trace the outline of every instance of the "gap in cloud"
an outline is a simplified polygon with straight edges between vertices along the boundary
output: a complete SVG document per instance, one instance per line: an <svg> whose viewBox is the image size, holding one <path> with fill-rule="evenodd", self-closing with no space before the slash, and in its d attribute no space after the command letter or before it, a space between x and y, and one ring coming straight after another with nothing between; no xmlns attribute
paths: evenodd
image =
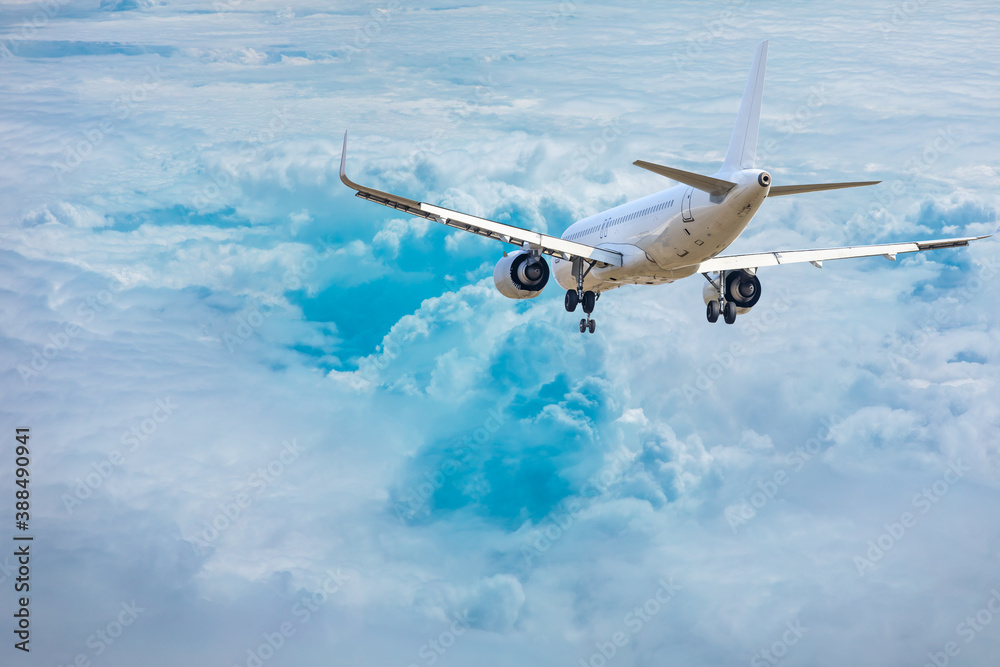
<svg viewBox="0 0 1000 667"><path fill-rule="evenodd" d="M371 354L393 326L404 316L415 312L425 300L459 288L484 276L482 269L485 264L492 268L494 258L476 245L464 246L454 253L445 250L452 235L435 223L425 235L406 234L399 246L385 248L387 253L399 253L393 258L379 257L387 262L385 273L369 278L362 276L336 280L312 296L302 292L288 292L287 299L301 308L305 321L335 322L344 345L342 349L345 358L360 358ZM384 223L372 224L373 233L389 228Z"/></svg>
<svg viewBox="0 0 1000 667"><path fill-rule="evenodd" d="M109 12L121 12L134 10L142 8L149 8L154 6L154 0L101 0L100 5L101 10Z"/></svg>
<svg viewBox="0 0 1000 667"><path fill-rule="evenodd" d="M352 286L335 283L311 298L300 292L288 294L289 300L301 308L305 320L317 322L336 322L337 330L343 341L342 351L345 357L362 357L371 354L396 322L405 315L416 311L425 299L438 295L447 288L442 277L432 275L403 273L380 277L368 282Z"/></svg>
<svg viewBox="0 0 1000 667"><path fill-rule="evenodd" d="M968 350L963 350L947 361L950 363L960 363L987 364L989 360L987 357L974 351Z"/></svg>
<svg viewBox="0 0 1000 667"><path fill-rule="evenodd" d="M916 215L914 221L918 225L934 230L944 230L944 233L959 236L973 234L965 229L970 225L980 223L995 223L997 218L996 210L989 206L975 201L966 201L951 207L946 207L936 200L928 199L921 203L919 211Z"/></svg>
<svg viewBox="0 0 1000 667"><path fill-rule="evenodd" d="M560 235L572 224L578 220L569 208L560 204L558 200L554 198L545 198L540 202L538 210L539 213L545 221L545 224L550 234Z"/></svg>
<svg viewBox="0 0 1000 667"><path fill-rule="evenodd" d="M478 390L448 392L447 367L439 366L435 374L440 396L452 407L445 430L437 430L401 467L397 483L390 490L389 508L401 521L413 525L442 521L460 512L512 532L528 521L538 524L601 469L607 451L619 440L616 427L610 425L621 413L620 388L604 377L602 356L598 351L588 360L548 322L533 321L514 327L496 337L460 343L454 353L475 364Z"/></svg>
<svg viewBox="0 0 1000 667"><path fill-rule="evenodd" d="M217 210L206 212L199 211L182 204L176 204L172 206L156 209L151 209L114 215L112 224L107 229L111 231L122 232L132 231L146 224L151 224L155 226L167 226L181 224L199 226L211 226L223 229L230 229L242 227L250 227L250 221L238 215L236 209L231 206L227 206Z"/></svg>
<svg viewBox="0 0 1000 667"><path fill-rule="evenodd" d="M7 46L13 55L25 58L60 58L76 56L99 56L118 55L133 56L154 54L169 58L177 52L177 48L172 46L126 44L114 42L56 41L36 40L10 40Z"/></svg>
<svg viewBox="0 0 1000 667"><path fill-rule="evenodd" d="M471 446L465 436L475 429L459 431L437 440L418 453L409 461L403 476L404 481L394 492L396 503L404 502L404 515L408 523L421 524L445 519L459 511L466 511L483 520L514 531L526 521L537 522L552 512L573 491L570 482L563 474L567 457L573 458L581 446L578 434L557 423L533 424L529 421L510 422L509 417L503 427L480 446ZM426 480L435 480L433 493L420 498L415 504L409 496ZM469 414L487 414L488 408L479 406L468 409Z"/></svg>
<svg viewBox="0 0 1000 667"><path fill-rule="evenodd" d="M550 382L542 384L533 395L521 394L516 395L508 409L515 418L530 418L542 411L547 405L558 403L570 390L566 374L560 373Z"/></svg>

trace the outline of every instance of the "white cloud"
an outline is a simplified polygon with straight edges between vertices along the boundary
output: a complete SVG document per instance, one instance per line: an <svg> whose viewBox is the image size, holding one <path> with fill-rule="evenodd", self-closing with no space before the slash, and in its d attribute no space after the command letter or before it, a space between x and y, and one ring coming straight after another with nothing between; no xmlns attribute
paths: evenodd
<svg viewBox="0 0 1000 667"><path fill-rule="evenodd" d="M630 165L641 158L705 172L721 159L755 40L772 38L762 136L776 139L767 164L784 183L882 178L878 188L769 200L734 251L992 232L999 203L995 185L996 103L990 73L998 48L985 29L994 6L813 5L669 6L387 4L375 8L260 2L222 6L188 0L166 4L116 2L114 21L95 4L64 4L27 38L19 30L37 6L6 3L0 144L4 405L12 423L31 425L36 439L36 530L51 549L40 552L38 604L39 659L60 665L90 651L86 638L133 598L148 610L100 659L103 664L244 664L266 634L290 619L297 631L267 664L306 664L331 655L351 664L427 664L426 652L464 611L470 626L438 660L481 665L585 660L673 575L680 592L621 647L614 664L741 661L772 644L796 617L810 629L786 660L814 664L882 664L917 660L954 638L954 626L986 603L997 544L990 529L1000 475L997 453L995 242L913 258L761 270L764 299L732 327L705 323L697 278L655 289L622 288L600 299L596 335L580 337L556 289L526 304L503 299L488 274L502 247L355 199L337 180L341 132L351 129L351 177L425 200L557 234L575 218L670 184ZM854 563L958 459L971 468L862 576ZM132 452L123 439L169 397L179 408ZM339 567L348 579L302 622L292 611ZM998 650L989 628L962 650L963 662L983 665ZM301 455L262 478L290 438L304 445ZM734 532L725 511L767 497ZM88 155L68 173L52 167L75 151ZM81 484L92 493L69 513L65 505ZM823 104L808 107L811 85L824 88Z"/></svg>

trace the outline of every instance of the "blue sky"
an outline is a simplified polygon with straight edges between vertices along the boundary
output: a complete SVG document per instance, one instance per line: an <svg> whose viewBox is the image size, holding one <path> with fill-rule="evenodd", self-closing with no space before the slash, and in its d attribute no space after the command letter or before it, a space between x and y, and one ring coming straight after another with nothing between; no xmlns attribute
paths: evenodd
<svg viewBox="0 0 1000 667"><path fill-rule="evenodd" d="M597 334L581 337L554 287L529 304L506 300L491 285L501 246L358 200L337 179L342 132L350 129L349 169L356 181L557 235L575 219L668 186L662 178L631 166L636 158L709 174L721 163L756 42L770 39L758 159L779 184L881 178L879 187L768 200L733 251L756 251L980 234L995 229L1000 173L996 157L1000 13L992 3L618 3L319 3L249 1L54 0L0 3L0 284L3 429L33 428L33 644L25 665L66 665L82 656L96 665L366 665L653 664L922 665L950 650L949 665L984 665L1000 652L997 504L1000 499L997 300L1000 253L992 240L962 250L761 270L762 302L733 326L706 324L699 280L611 292L599 302ZM0 469L3 515L12 516L13 478L9 459Z"/></svg>

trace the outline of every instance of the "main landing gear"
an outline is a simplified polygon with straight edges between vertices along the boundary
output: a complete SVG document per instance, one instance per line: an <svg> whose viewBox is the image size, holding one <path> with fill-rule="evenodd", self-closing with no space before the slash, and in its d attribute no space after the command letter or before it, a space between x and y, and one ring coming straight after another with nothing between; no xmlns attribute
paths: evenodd
<svg viewBox="0 0 1000 667"><path fill-rule="evenodd" d="M725 296L723 287L726 283L725 276L725 272L721 272L717 283L710 278L707 274L703 274L716 290L717 295L717 299L708 302L706 312L707 320L711 323L717 322L721 313L726 324L734 324L737 316L737 307L734 301L725 299Z"/></svg>
<svg viewBox="0 0 1000 667"><path fill-rule="evenodd" d="M577 279L577 290L569 289L566 293L564 303L567 312L575 312L578 305L582 304L582 308L587 317L580 320L580 333L589 331L592 335L596 328L596 322L590 316L595 307L599 294L589 290L583 291L583 281L593 264L584 271L582 258L573 258L573 274Z"/></svg>
<svg viewBox="0 0 1000 667"><path fill-rule="evenodd" d="M730 325L735 323L737 315L737 309L736 304L732 301L726 301L723 307L723 317L725 322Z"/></svg>
<svg viewBox="0 0 1000 667"><path fill-rule="evenodd" d="M721 307L719 301L714 300L707 303L707 318L710 323L715 323L718 319L721 311Z"/></svg>

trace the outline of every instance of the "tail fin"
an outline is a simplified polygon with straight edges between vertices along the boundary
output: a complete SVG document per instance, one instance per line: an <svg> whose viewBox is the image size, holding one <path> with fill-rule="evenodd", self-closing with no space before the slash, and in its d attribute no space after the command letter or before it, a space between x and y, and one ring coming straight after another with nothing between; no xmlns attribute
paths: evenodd
<svg viewBox="0 0 1000 667"><path fill-rule="evenodd" d="M746 84L737 119L723 166L721 172L754 168L758 133L768 42L764 41L758 45Z"/></svg>

